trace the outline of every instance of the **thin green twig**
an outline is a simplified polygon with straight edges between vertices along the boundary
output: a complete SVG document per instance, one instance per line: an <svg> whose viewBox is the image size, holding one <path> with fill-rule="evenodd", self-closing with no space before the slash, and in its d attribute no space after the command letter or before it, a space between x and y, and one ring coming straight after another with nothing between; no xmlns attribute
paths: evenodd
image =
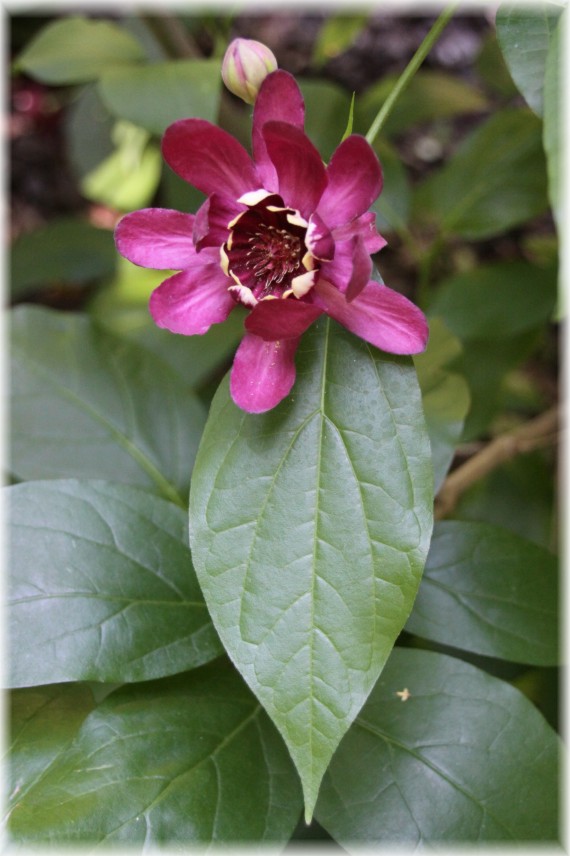
<svg viewBox="0 0 570 856"><path fill-rule="evenodd" d="M453 2L446 8L438 18L401 75L375 118L366 135L366 139L371 145L380 131L399 97L421 65L454 13L459 2Z"/></svg>

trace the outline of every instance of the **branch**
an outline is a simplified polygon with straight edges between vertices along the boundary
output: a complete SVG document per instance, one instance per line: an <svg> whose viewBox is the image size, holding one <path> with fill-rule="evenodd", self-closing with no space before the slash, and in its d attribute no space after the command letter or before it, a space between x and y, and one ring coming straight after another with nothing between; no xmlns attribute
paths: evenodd
<svg viewBox="0 0 570 856"><path fill-rule="evenodd" d="M557 439L560 426L560 412L558 406L554 407L523 425L496 438L447 477L436 498L435 509L435 518L440 519L452 512L463 493L473 484L505 462L520 454L524 454L542 446L554 443Z"/></svg>

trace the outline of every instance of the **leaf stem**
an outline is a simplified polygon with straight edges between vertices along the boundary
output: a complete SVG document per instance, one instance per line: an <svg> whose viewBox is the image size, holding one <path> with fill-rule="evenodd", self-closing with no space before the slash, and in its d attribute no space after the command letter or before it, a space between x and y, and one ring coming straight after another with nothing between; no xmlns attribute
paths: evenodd
<svg viewBox="0 0 570 856"><path fill-rule="evenodd" d="M401 75L377 114L366 136L366 139L371 145L387 119L400 95L409 83L417 71L453 15L458 4L457 0L454 1L441 14L436 21Z"/></svg>
<svg viewBox="0 0 570 856"><path fill-rule="evenodd" d="M473 484L505 462L520 454L526 453L556 441L560 425L560 412L557 405L534 419L494 439L465 463L452 472L446 479L436 498L435 519L441 519L453 511L462 494Z"/></svg>

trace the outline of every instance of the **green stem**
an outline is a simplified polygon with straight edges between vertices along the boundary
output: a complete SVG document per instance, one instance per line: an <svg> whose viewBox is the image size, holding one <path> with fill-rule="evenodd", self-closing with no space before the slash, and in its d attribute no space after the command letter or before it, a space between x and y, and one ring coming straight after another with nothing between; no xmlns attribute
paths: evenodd
<svg viewBox="0 0 570 856"><path fill-rule="evenodd" d="M421 65L454 13L459 2L452 2L440 15L399 78L374 120L366 136L367 141L372 144L392 110L395 103Z"/></svg>

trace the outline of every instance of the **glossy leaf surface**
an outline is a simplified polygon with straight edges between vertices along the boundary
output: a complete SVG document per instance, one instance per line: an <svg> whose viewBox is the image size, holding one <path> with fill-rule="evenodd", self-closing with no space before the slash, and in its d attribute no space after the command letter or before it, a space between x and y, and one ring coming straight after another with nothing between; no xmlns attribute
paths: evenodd
<svg viewBox="0 0 570 856"><path fill-rule="evenodd" d="M39 32L18 57L16 63L18 69L45 83L57 85L81 83L95 79L112 65L133 63L144 59L144 51L136 39L116 24L108 21L98 21L76 16L62 18L51 23Z"/></svg>
<svg viewBox="0 0 570 856"><path fill-rule="evenodd" d="M216 60L178 60L152 64L142 67L122 67L109 69L101 78L99 89L103 101L110 111L119 118L127 120L157 135L161 135L169 124L179 119L190 117L216 121L217 105L221 83L220 62Z"/></svg>
<svg viewBox="0 0 570 856"><path fill-rule="evenodd" d="M282 733L303 781L307 817L311 816L320 780L334 750L369 693L413 604L431 532L433 495L431 465L415 372L409 358L394 358L378 352L329 321L319 321L304 338L297 355L297 380L290 396L276 409L260 416L244 414L231 402L226 378L215 397L199 451L191 487L190 530L193 560L210 612L227 651Z"/></svg>
<svg viewBox="0 0 570 856"><path fill-rule="evenodd" d="M107 482L53 481L29 482L7 489L11 529L11 572L8 596L12 686L26 686L74 680L112 682L131 682L166 676L193 668L219 655L222 651L193 570L187 542L187 513L173 504L136 489Z"/></svg>
<svg viewBox="0 0 570 856"><path fill-rule="evenodd" d="M9 756L8 771L9 775L8 790L5 808L8 813L15 808L55 760L67 750L82 723L94 706L93 696L86 686L63 684L62 685L40 686L11 692L9 703L9 738L5 747Z"/></svg>
<svg viewBox="0 0 570 856"><path fill-rule="evenodd" d="M553 2L542 2L531 5L522 5L518 3L503 3L497 12L496 27L498 40L513 80L529 105L537 115L541 116L543 112L543 96L546 62L552 36L557 24L562 8Z"/></svg>
<svg viewBox="0 0 570 856"><path fill-rule="evenodd" d="M34 307L20 307L13 312L11 323L12 343L12 391L11 471L21 479L39 479L67 477L104 478L154 490L183 506L194 457L204 420L202 407L174 373L158 359L143 349L103 331L82 315L59 313Z"/></svg>
<svg viewBox="0 0 570 856"><path fill-rule="evenodd" d="M301 808L301 794L297 776L279 735L233 669L223 661L177 678L122 688L111 695L85 720L72 746L49 766L12 812L9 831L17 843L136 845L140 848L164 845L189 847L194 844L265 843L285 844L295 827Z"/></svg>
<svg viewBox="0 0 570 856"><path fill-rule="evenodd" d="M317 819L342 846L396 844L410 849L443 843L542 842L557 840L558 758L561 747L557 736L531 702L513 687L460 660L432 652L396 648L370 698L338 750L325 777L316 813Z"/></svg>
<svg viewBox="0 0 570 856"><path fill-rule="evenodd" d="M445 232L469 239L478 240L502 233L512 227L544 212L548 206L546 191L546 167L542 141L541 122L528 109L513 109L501 111L487 120L466 138L445 166L422 182L418 187L414 201L415 217L421 221L429 221Z"/></svg>
<svg viewBox="0 0 570 856"><path fill-rule="evenodd" d="M421 586L406 628L409 632L442 644L501 659L537 665L556 665L559 660L558 593L558 564L556 556L544 549L499 527L476 522L445 521L436 524Z"/></svg>

